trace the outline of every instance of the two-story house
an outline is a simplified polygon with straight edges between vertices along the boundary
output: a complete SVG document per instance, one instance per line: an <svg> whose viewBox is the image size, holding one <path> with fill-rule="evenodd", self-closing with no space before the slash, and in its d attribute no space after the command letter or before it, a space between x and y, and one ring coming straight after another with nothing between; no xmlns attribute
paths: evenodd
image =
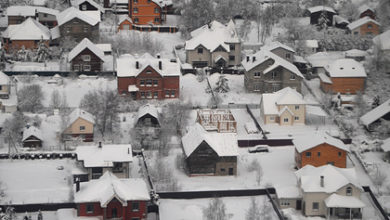
<svg viewBox="0 0 390 220"><path fill-rule="evenodd" d="M91 42L88 38L84 38L80 43L69 52L68 56L68 60L71 64L71 70L75 72L99 72L103 70L104 53L98 46Z"/></svg>
<svg viewBox="0 0 390 220"><path fill-rule="evenodd" d="M73 7L71 7L61 12L58 16L57 15L59 30L62 37L68 36L72 38L77 42L80 42L82 39L87 38L94 42L98 41L99 37L99 33L100 13L94 13L94 11L81 11Z"/></svg>
<svg viewBox="0 0 390 220"><path fill-rule="evenodd" d="M88 142L89 142L93 141L94 131L95 117L91 114L79 108L76 108L68 117L67 123L66 127L62 133L62 138L65 140L72 140L70 139L81 137L83 141Z"/></svg>
<svg viewBox="0 0 390 220"><path fill-rule="evenodd" d="M76 150L77 160L82 163L82 167L86 169L88 174L88 179L97 179L103 175L106 171L110 171L119 178L129 178L129 170L130 164L133 160L132 149L131 144L105 145L99 142L98 146L94 145L84 146L78 146Z"/></svg>
<svg viewBox="0 0 390 220"><path fill-rule="evenodd" d="M288 46L277 41L274 41L262 47L261 50L269 51L288 61L291 63L293 63L294 59L295 51L294 49Z"/></svg>
<svg viewBox="0 0 390 220"><path fill-rule="evenodd" d="M166 19L167 7L171 5L172 3L171 1L163 0L130 0L128 1L129 7L129 15L132 20L133 20L134 24L143 25L161 25Z"/></svg>
<svg viewBox="0 0 390 220"><path fill-rule="evenodd" d="M26 6L12 6L8 7L6 12L8 21L8 25L11 25L20 24L28 18L32 18L38 21L49 28L54 28L57 24L57 17L56 17L59 13L59 11L54 9L43 7L34 6L30 6L24 5Z"/></svg>
<svg viewBox="0 0 390 220"><path fill-rule="evenodd" d="M338 168L331 165L326 165L319 167L315 167L307 164L305 167L295 172L295 174L298 180L298 187L300 188L302 196L302 210L304 215L309 216L324 216L328 219L338 218L343 219L362 219L362 209L365 205L360 198L362 191L362 189L358 181L356 172L354 168Z"/></svg>
<svg viewBox="0 0 390 220"><path fill-rule="evenodd" d="M214 21L191 32L191 39L185 42L186 58L186 62L197 68L206 67L230 67L240 65L241 61L241 42L239 36L236 31L234 22L232 20L226 25L222 24L218 21Z"/></svg>
<svg viewBox="0 0 390 220"><path fill-rule="evenodd" d="M268 93L262 94L260 104L260 111L262 119L265 124L271 124L288 125L301 124L305 124L306 110L306 102L303 98L302 95L295 90L288 87L273 93Z"/></svg>
<svg viewBox="0 0 390 220"><path fill-rule="evenodd" d="M122 55L117 61L117 72L118 92L122 95L129 95L134 99L165 99L178 98L180 91L180 65L174 60L164 59L159 56L155 57L147 53L139 57L136 57L129 54Z"/></svg>
<svg viewBox="0 0 390 220"><path fill-rule="evenodd" d="M367 36L372 37L377 35L380 34L380 23L369 17L363 17L351 23L347 26L349 30L353 35L360 36Z"/></svg>
<svg viewBox="0 0 390 220"><path fill-rule="evenodd" d="M221 176L230 175L237 175L237 158L238 154L237 137L235 133L226 133L208 132L198 123L189 128L188 132L182 138L182 144L185 156L185 160L188 167L189 174L190 176L209 175L217 175Z"/></svg>
<svg viewBox="0 0 390 220"><path fill-rule="evenodd" d="M293 139L293 143L295 148L295 160L297 168L299 169L307 165L311 165L317 167L329 164L341 168L347 168L347 157L349 149L342 141L336 138L330 136L326 134L309 134L306 136L304 136Z"/></svg>
<svg viewBox="0 0 390 220"><path fill-rule="evenodd" d="M147 205L151 198L149 192L147 185L143 179L138 178L124 179L120 179L107 170L99 179L95 179L88 182L76 182L76 185L74 193L74 200L77 206L77 214L80 218L97 217L100 219L106 219L137 220L146 219L147 211Z"/></svg>
<svg viewBox="0 0 390 220"><path fill-rule="evenodd" d="M301 90L301 82L304 78L302 74L295 65L290 62L271 52L266 50L261 50L256 53L252 55L247 55L245 60L242 63L245 72L244 83L245 87L248 92L256 92L260 93L275 92L279 90L284 88L289 87L293 88L300 92Z"/></svg>
<svg viewBox="0 0 390 220"><path fill-rule="evenodd" d="M320 83L320 88L325 92L347 94L356 94L358 91L363 92L365 88L366 81L367 75L363 66L363 65L353 59L339 59L325 66L325 73L319 73Z"/></svg>
<svg viewBox="0 0 390 220"><path fill-rule="evenodd" d="M216 131L220 133L236 133L237 131L237 123L233 115L229 109L199 109L197 112L197 117L196 121L203 126L204 129L208 131Z"/></svg>

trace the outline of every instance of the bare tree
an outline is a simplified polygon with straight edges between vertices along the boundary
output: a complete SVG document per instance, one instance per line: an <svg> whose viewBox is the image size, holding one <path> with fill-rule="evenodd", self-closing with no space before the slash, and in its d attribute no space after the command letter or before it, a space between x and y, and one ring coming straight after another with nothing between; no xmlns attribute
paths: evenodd
<svg viewBox="0 0 390 220"><path fill-rule="evenodd" d="M19 107L21 111L29 112L33 112L34 113L42 109L43 108L42 101L44 99L43 92L41 86L37 84L32 84L34 85L29 85L25 86L18 91L18 107Z"/></svg>
<svg viewBox="0 0 390 220"><path fill-rule="evenodd" d="M60 108L62 103L61 102L61 98L60 94L56 88L52 93L51 95L50 106L50 107L54 109L58 109Z"/></svg>
<svg viewBox="0 0 390 220"><path fill-rule="evenodd" d="M247 209L246 216L246 220L261 220L261 214L259 209L259 205L254 197L251 198L251 203L248 210Z"/></svg>
<svg viewBox="0 0 390 220"><path fill-rule="evenodd" d="M228 215L226 212L226 206L223 201L219 198L213 198L209 203L209 204L203 211L203 215L204 219L209 220L226 220L228 219Z"/></svg>
<svg viewBox="0 0 390 220"><path fill-rule="evenodd" d="M193 30L209 23L215 19L215 13L214 8L213 1L209 0L192 0L187 2L186 2L183 7L181 19L182 22L181 27L183 33L188 33Z"/></svg>
<svg viewBox="0 0 390 220"><path fill-rule="evenodd" d="M149 170L152 178L152 180L155 186L157 191L178 191L180 188L179 184L175 176L174 176L171 168L167 167L167 163L166 163L161 159L157 159L153 167L152 165Z"/></svg>
<svg viewBox="0 0 390 220"><path fill-rule="evenodd" d="M20 143L22 138L22 132L24 127L28 121L29 119L21 111L17 111L15 112L14 112L11 118L5 120L3 125L4 129L4 133L6 138L9 142L16 143Z"/></svg>

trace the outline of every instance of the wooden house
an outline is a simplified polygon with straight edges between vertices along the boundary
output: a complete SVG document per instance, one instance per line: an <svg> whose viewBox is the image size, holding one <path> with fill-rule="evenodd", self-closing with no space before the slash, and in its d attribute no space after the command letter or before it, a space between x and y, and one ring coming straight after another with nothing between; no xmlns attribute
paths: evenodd
<svg viewBox="0 0 390 220"><path fill-rule="evenodd" d="M7 13L8 25L12 25L19 24L23 23L26 19L31 18L38 21L49 28L53 28L53 27L57 26L57 16L59 13L59 11L54 9L43 7L34 6L30 6L24 5L25 6L15 5L17 6L12 6L8 7L6 13Z"/></svg>
<svg viewBox="0 0 390 220"><path fill-rule="evenodd" d="M380 23L369 17L363 17L351 23L347 26L349 30L353 35L362 36L370 36L370 37L378 35L380 32Z"/></svg>
<svg viewBox="0 0 390 220"><path fill-rule="evenodd" d="M127 54L121 56L117 61L117 72L118 92L122 95L129 95L134 99L170 99L179 97L180 87L180 66L176 61L162 58L160 56L154 57L147 53L139 57L137 57Z"/></svg>
<svg viewBox="0 0 390 220"><path fill-rule="evenodd" d="M367 5L363 5L358 8L359 12L359 17L362 18L366 17L370 17L370 18L375 20L376 18L376 14L375 10Z"/></svg>
<svg viewBox="0 0 390 220"><path fill-rule="evenodd" d="M83 168L87 170L88 175L88 179L98 179L107 171L111 172L119 178L129 178L129 171L130 163L133 161L132 148L130 144L121 144L115 145L111 144L109 145L105 145L100 142L96 147L96 145L82 146L78 146L76 149L77 160L81 163Z"/></svg>
<svg viewBox="0 0 390 220"><path fill-rule="evenodd" d="M75 6L81 11L98 11L103 14L105 10L104 9L101 5L93 0L78 0L75 2Z"/></svg>
<svg viewBox="0 0 390 220"><path fill-rule="evenodd" d="M333 16L337 14L335 10L333 8L326 6L313 6L315 7L308 8L307 11L310 17L310 24L314 25L318 25L319 23L320 17L321 19L322 14L324 14L327 20L327 26L333 26Z"/></svg>
<svg viewBox="0 0 390 220"><path fill-rule="evenodd" d="M32 148L41 148L42 146L42 140L43 142L42 134L39 128L38 128L34 126L26 126L24 130L23 129L23 134L22 141L23 147Z"/></svg>
<svg viewBox="0 0 390 220"><path fill-rule="evenodd" d="M136 123L135 127L145 126L146 127L161 127L161 125L159 119L159 114L158 110L155 106L150 104L147 104L140 107L139 107L137 116Z"/></svg>
<svg viewBox="0 0 390 220"><path fill-rule="evenodd" d="M104 52L97 46L88 39L84 38L80 43L69 52L68 56L68 60L71 64L71 70L75 72L101 72L103 69L104 56Z"/></svg>
<svg viewBox="0 0 390 220"><path fill-rule="evenodd" d="M256 53L252 55L247 55L245 60L242 63L245 73L244 84L247 91L260 93L275 92L284 88L289 87L296 89L299 93L301 90L301 83L304 78L302 74L295 65L287 60L280 57L272 52L265 50L261 50Z"/></svg>
<svg viewBox="0 0 390 220"><path fill-rule="evenodd" d="M197 111L197 117L196 121L203 126L203 128L207 131L216 131L219 133L236 133L237 131L237 123L233 115L229 109L201 109Z"/></svg>
<svg viewBox="0 0 390 220"><path fill-rule="evenodd" d="M307 165L311 165L317 167L329 164L341 168L347 168L347 156L349 149L341 140L337 139L325 134L322 135L318 134L308 134L310 135L299 137L294 139L293 142L295 149L295 157L296 167L299 169Z"/></svg>
<svg viewBox="0 0 390 220"><path fill-rule="evenodd" d="M304 100L302 95L295 90L287 87L274 93L266 93L262 94L260 104L260 111L262 119L265 124L275 124L284 125L305 124L306 112L306 101Z"/></svg>
<svg viewBox="0 0 390 220"><path fill-rule="evenodd" d="M77 215L80 217L97 217L100 219L107 219L136 220L146 219L147 211L147 205L150 201L150 197L147 185L143 179L132 178L130 179L118 179L115 175L108 171L98 179L92 180L88 182L76 183L74 194L74 200L77 206Z"/></svg>
<svg viewBox="0 0 390 220"><path fill-rule="evenodd" d="M65 129L62 133L62 138L65 140L71 140L74 138L79 138L79 137L85 142L89 142L93 141L94 133L94 129L95 119L93 115L81 109L77 108L68 116L67 124Z"/></svg>
<svg viewBox="0 0 390 220"><path fill-rule="evenodd" d="M216 175L220 176L231 175L237 175L237 158L238 152L237 139L236 134L228 133L207 132L200 124L197 123L189 129L187 134L182 137L182 144L185 156L185 160L187 165L189 174L190 176L205 175Z"/></svg>
<svg viewBox="0 0 390 220"><path fill-rule="evenodd" d="M360 117L359 122L363 125L364 125L366 129L371 130L374 125L378 123L381 119L385 120L390 121L390 99L389 99L383 103L370 111L366 113L362 116Z"/></svg>
<svg viewBox="0 0 390 220"><path fill-rule="evenodd" d="M320 83L321 89L325 92L337 93L346 94L355 94L359 91L363 92L365 88L366 78L367 76L364 68L361 64L356 61L352 59L339 59L325 66L325 73L319 73Z"/></svg>
<svg viewBox="0 0 390 220"><path fill-rule="evenodd" d="M172 3L171 1L163 0L129 0L129 15L132 20L135 24L144 25L159 25L163 24L166 20L167 9Z"/></svg>

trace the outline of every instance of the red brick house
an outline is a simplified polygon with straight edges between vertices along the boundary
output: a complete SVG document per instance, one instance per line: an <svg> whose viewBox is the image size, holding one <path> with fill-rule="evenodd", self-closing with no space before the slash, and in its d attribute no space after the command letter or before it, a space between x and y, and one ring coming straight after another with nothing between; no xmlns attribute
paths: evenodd
<svg viewBox="0 0 390 220"><path fill-rule="evenodd" d="M295 147L295 157L296 167L299 169L307 165L311 165L317 167L329 164L341 168L346 168L347 159L347 155L350 149L340 140L327 135L311 134L313 135L298 138L294 139L293 143Z"/></svg>
<svg viewBox="0 0 390 220"><path fill-rule="evenodd" d="M167 7L171 5L173 3L171 1L161 0L129 0L129 15L132 20L135 24L144 25L148 25L152 24L155 25L159 25L163 24L164 21L166 21L166 11Z"/></svg>
<svg viewBox="0 0 390 220"><path fill-rule="evenodd" d="M103 67L104 57L104 52L87 38L84 38L78 45L69 52L68 56L68 60L71 64L71 70L77 72L97 72L102 71Z"/></svg>
<svg viewBox="0 0 390 220"><path fill-rule="evenodd" d="M158 56L154 57L147 53L139 57L135 57L128 54L121 56L117 61L117 74L118 90L119 94L130 95L135 99L157 99L178 98L180 90L180 67L177 62L167 59L163 59Z"/></svg>
<svg viewBox="0 0 390 220"><path fill-rule="evenodd" d="M147 204L150 200L149 192L145 181L141 179L120 179L110 172L108 171L98 179L80 183L76 181L76 189L74 195L77 206L77 212L79 217L102 217L102 219L114 219L131 220L138 219L136 220L146 219L147 211Z"/></svg>

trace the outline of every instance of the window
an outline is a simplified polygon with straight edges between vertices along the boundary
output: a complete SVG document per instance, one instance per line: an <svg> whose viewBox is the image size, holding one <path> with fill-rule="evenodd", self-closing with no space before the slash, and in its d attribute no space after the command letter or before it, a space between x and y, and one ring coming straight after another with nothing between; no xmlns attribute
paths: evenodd
<svg viewBox="0 0 390 220"><path fill-rule="evenodd" d="M91 56L89 55L82 55L81 57L83 61L91 61Z"/></svg>
<svg viewBox="0 0 390 220"><path fill-rule="evenodd" d="M275 79L277 75L276 72L272 72L272 79Z"/></svg>
<svg viewBox="0 0 390 220"><path fill-rule="evenodd" d="M152 97L152 93L150 92L146 92L146 98L151 99Z"/></svg>
<svg viewBox="0 0 390 220"><path fill-rule="evenodd" d="M122 27L123 30L130 30L130 25L128 24L123 24Z"/></svg>
<svg viewBox="0 0 390 220"><path fill-rule="evenodd" d="M317 152L317 156L320 157L321 156L321 152Z"/></svg>
<svg viewBox="0 0 390 220"><path fill-rule="evenodd" d="M140 86L145 86L145 81L144 80L140 80Z"/></svg>
<svg viewBox="0 0 390 220"><path fill-rule="evenodd" d="M66 29L66 33L70 33L71 31L71 27L66 27L65 31Z"/></svg>
<svg viewBox="0 0 390 220"><path fill-rule="evenodd" d="M282 121L287 122L289 121L288 118L283 118L285 119Z"/></svg>
<svg viewBox="0 0 390 220"><path fill-rule="evenodd" d="M89 65L84 65L83 67L83 71L91 71L91 66Z"/></svg>
<svg viewBox="0 0 390 220"><path fill-rule="evenodd" d="M281 206L290 206L290 202L287 200L282 200L281 202Z"/></svg>
<svg viewBox="0 0 390 220"><path fill-rule="evenodd" d="M137 202L133 202L132 205L132 211L139 211L139 203Z"/></svg>
<svg viewBox="0 0 390 220"><path fill-rule="evenodd" d="M347 187L346 190L346 195L348 196L352 196L352 187Z"/></svg>
<svg viewBox="0 0 390 220"><path fill-rule="evenodd" d="M140 92L140 95L143 100L145 97L145 92Z"/></svg>
<svg viewBox="0 0 390 220"><path fill-rule="evenodd" d="M295 108L295 110L299 110L300 106L299 108L299 105L296 105Z"/></svg>
<svg viewBox="0 0 390 220"><path fill-rule="evenodd" d="M73 70L77 72L80 71L80 68L78 64L76 64L73 66Z"/></svg>
<svg viewBox="0 0 390 220"><path fill-rule="evenodd" d="M138 8L133 8L133 13L138 13Z"/></svg>
<svg viewBox="0 0 390 220"><path fill-rule="evenodd" d="M147 0L147 3L150 4L151 2L151 0Z"/></svg>
<svg viewBox="0 0 390 220"><path fill-rule="evenodd" d="M146 73L147 74L151 74L153 72L151 70L147 70Z"/></svg>
<svg viewBox="0 0 390 220"><path fill-rule="evenodd" d="M156 87L158 86L158 80L153 80L153 86Z"/></svg>
<svg viewBox="0 0 390 220"><path fill-rule="evenodd" d="M234 44L231 44L229 45L230 51L235 51L235 45Z"/></svg>
<svg viewBox="0 0 390 220"><path fill-rule="evenodd" d="M274 116L270 116L269 120L270 118L270 121L274 121L275 119L275 117Z"/></svg>
<svg viewBox="0 0 390 220"><path fill-rule="evenodd" d="M355 30L354 35L358 35L360 33L356 31Z"/></svg>
<svg viewBox="0 0 390 220"><path fill-rule="evenodd" d="M81 126L79 127L80 131L84 131L86 129L85 126Z"/></svg>
<svg viewBox="0 0 390 220"><path fill-rule="evenodd" d="M87 6L88 5L84 4L82 6L82 11L83 11L87 10Z"/></svg>
<svg viewBox="0 0 390 220"><path fill-rule="evenodd" d="M229 61L235 61L235 56L231 55L229 57Z"/></svg>
<svg viewBox="0 0 390 220"><path fill-rule="evenodd" d="M154 8L154 13L158 13L157 14L159 13L159 8L155 7L157 8Z"/></svg>
<svg viewBox="0 0 390 220"><path fill-rule="evenodd" d="M140 220L140 218L138 217L132 217L131 220Z"/></svg>
<svg viewBox="0 0 390 220"><path fill-rule="evenodd" d="M102 176L103 171L102 167L92 167L92 179L97 179L101 176Z"/></svg>
<svg viewBox="0 0 390 220"><path fill-rule="evenodd" d="M152 85L152 80L151 79L147 79L146 81L146 85L147 87L151 87Z"/></svg>
<svg viewBox="0 0 390 220"><path fill-rule="evenodd" d="M287 53L286 56L287 59L290 59L291 58L291 54L289 53Z"/></svg>
<svg viewBox="0 0 390 220"><path fill-rule="evenodd" d="M299 119L298 115L297 117L296 115L294 118L295 121L298 121Z"/></svg>
<svg viewBox="0 0 390 220"><path fill-rule="evenodd" d="M93 213L94 211L94 205L92 204L86 204L86 212L89 213Z"/></svg>
<svg viewBox="0 0 390 220"><path fill-rule="evenodd" d="M134 18L134 23L139 23L139 18Z"/></svg>
<svg viewBox="0 0 390 220"><path fill-rule="evenodd" d="M175 97L175 90L172 90L171 93L171 97Z"/></svg>
<svg viewBox="0 0 390 220"><path fill-rule="evenodd" d="M306 152L305 154L307 158L310 158L311 156L311 152Z"/></svg>
<svg viewBox="0 0 390 220"><path fill-rule="evenodd" d="M338 156L341 157L342 156L342 152L338 152Z"/></svg>
<svg viewBox="0 0 390 220"><path fill-rule="evenodd" d="M259 78L261 75L261 73L259 72L255 72L254 75L255 78Z"/></svg>
<svg viewBox="0 0 390 220"><path fill-rule="evenodd" d="M314 202L313 201L312 206L313 211L318 211L319 209L319 203L318 202Z"/></svg>
<svg viewBox="0 0 390 220"><path fill-rule="evenodd" d="M373 25L372 27L372 24L368 24L367 27L368 29L372 29Z"/></svg>
<svg viewBox="0 0 390 220"><path fill-rule="evenodd" d="M158 98L158 92L156 90L154 93L153 91L153 96L154 98Z"/></svg>
<svg viewBox="0 0 390 220"><path fill-rule="evenodd" d="M167 99L170 95L170 92L171 91L167 90L165 92L165 96Z"/></svg>
<svg viewBox="0 0 390 220"><path fill-rule="evenodd" d="M260 85L259 84L255 84L254 92L255 91L260 91Z"/></svg>
<svg viewBox="0 0 390 220"><path fill-rule="evenodd" d="M276 84L272 84L272 91L274 92L278 91L278 85Z"/></svg>
<svg viewBox="0 0 390 220"><path fill-rule="evenodd" d="M2 85L0 85L0 90L2 90Z"/></svg>
<svg viewBox="0 0 390 220"><path fill-rule="evenodd" d="M290 80L295 80L296 78L295 74L291 74L290 76Z"/></svg>
<svg viewBox="0 0 390 220"><path fill-rule="evenodd" d="M203 52L203 48L198 48L197 50L198 54L202 54Z"/></svg>
<svg viewBox="0 0 390 220"><path fill-rule="evenodd" d="M333 165L334 167L334 162L327 162L328 165Z"/></svg>
<svg viewBox="0 0 390 220"><path fill-rule="evenodd" d="M136 5L138 2L138 0L133 0L133 1Z"/></svg>
<svg viewBox="0 0 390 220"><path fill-rule="evenodd" d="M227 170L225 168L221 168L220 170L221 172L225 172Z"/></svg>
<svg viewBox="0 0 390 220"><path fill-rule="evenodd" d="M112 171L113 169L113 173L122 173L124 169L123 164L124 163L118 162L114 162L113 166L114 164Z"/></svg>
<svg viewBox="0 0 390 220"><path fill-rule="evenodd" d="M86 26L84 27L83 28L84 33L88 33L89 31L89 27Z"/></svg>
<svg viewBox="0 0 390 220"><path fill-rule="evenodd" d="M155 23L159 23L160 21L160 20L157 16L154 20Z"/></svg>

